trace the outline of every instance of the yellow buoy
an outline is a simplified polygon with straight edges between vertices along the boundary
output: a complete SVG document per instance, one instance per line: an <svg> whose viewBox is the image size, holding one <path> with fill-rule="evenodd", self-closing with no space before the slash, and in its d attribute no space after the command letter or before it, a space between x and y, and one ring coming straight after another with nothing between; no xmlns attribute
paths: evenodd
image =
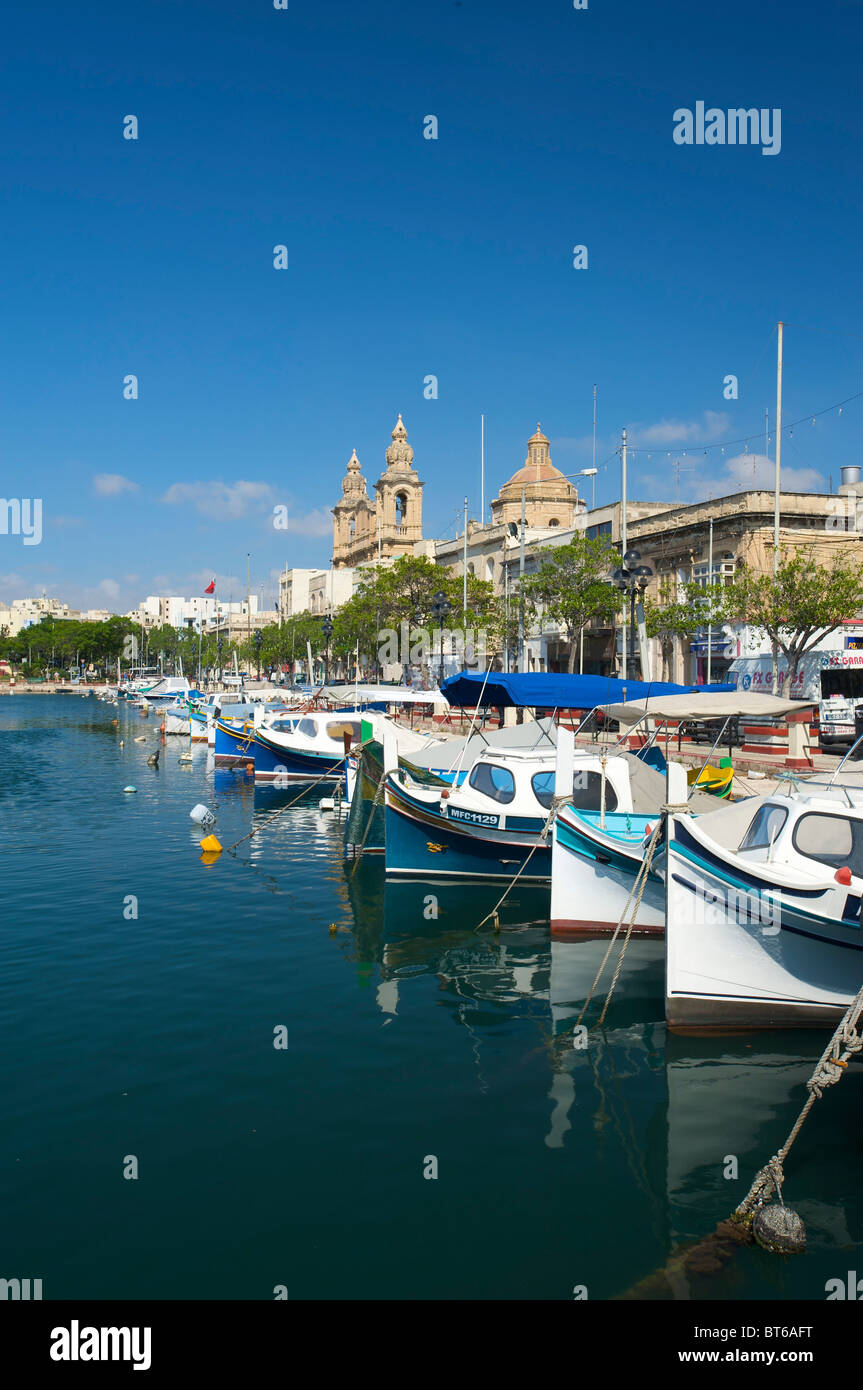
<svg viewBox="0 0 863 1390"><path fill-rule="evenodd" d="M222 851L222 846L215 835L209 835L200 841L200 848L204 854L214 854L219 855Z"/></svg>
<svg viewBox="0 0 863 1390"><path fill-rule="evenodd" d="M329 925L329 934L333 935L337 934L338 929L337 924L334 922Z"/></svg>

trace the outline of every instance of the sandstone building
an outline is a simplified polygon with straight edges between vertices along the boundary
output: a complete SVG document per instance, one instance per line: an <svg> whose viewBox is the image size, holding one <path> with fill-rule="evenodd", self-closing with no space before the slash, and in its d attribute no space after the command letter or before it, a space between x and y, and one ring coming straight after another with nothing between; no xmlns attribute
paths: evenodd
<svg viewBox="0 0 863 1390"><path fill-rule="evenodd" d="M424 486L413 466L414 451L407 441L407 432L400 413L385 455L386 469L375 485L376 500L370 500L355 449L352 453L342 485L343 497L334 508L333 568L355 567L366 561L412 553L416 542L422 540L422 490Z"/></svg>

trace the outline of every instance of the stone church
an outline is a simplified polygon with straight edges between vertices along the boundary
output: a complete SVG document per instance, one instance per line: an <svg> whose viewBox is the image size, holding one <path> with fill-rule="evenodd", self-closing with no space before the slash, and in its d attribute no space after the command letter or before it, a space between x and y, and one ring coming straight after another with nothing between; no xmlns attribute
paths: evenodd
<svg viewBox="0 0 863 1390"><path fill-rule="evenodd" d="M375 485L376 499L370 500L355 448L347 464L346 474L342 482L343 497L334 508L333 569L351 567L366 561L411 553L415 542L422 539L422 490L424 486L413 466L413 449L407 441L407 432L400 413L391 437L392 442L385 452L386 468Z"/></svg>
<svg viewBox="0 0 863 1390"><path fill-rule="evenodd" d="M577 514L585 509L585 503L579 498L577 490L552 463L550 456L550 441L542 432L538 423L536 433L527 441L528 454L524 465L501 487L499 496L491 502L493 524L520 523L522 512L522 495L524 491L526 527L568 530L574 525Z"/></svg>

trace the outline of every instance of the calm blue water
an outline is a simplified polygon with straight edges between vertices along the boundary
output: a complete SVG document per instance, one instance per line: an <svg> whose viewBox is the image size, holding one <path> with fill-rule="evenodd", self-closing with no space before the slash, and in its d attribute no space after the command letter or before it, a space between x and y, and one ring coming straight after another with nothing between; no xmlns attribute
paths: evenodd
<svg viewBox="0 0 863 1390"><path fill-rule="evenodd" d="M798 1114L822 1035L794 1034L694 1041L665 1037L661 943L633 942L605 1030L582 1052L572 1047L572 1025L605 943L549 943L544 894L518 892L499 935L473 929L499 891L438 889L439 917L429 920L428 885L385 886L380 862L365 861L353 878L342 864L342 824L310 795L237 852L205 867L188 810L199 800L216 809L218 838L227 846L296 794L255 788L246 774L213 770L199 745L191 768L177 764L185 740L168 739L158 771L145 763L159 743L155 720L71 695L0 698L0 969L2 1277L42 1277L44 1298L270 1298L281 1283L293 1298L569 1298L578 1284L595 1300L622 1292L662 1264L676 1244L705 1234L732 1209ZM691 1297L824 1299L824 1281L863 1266L858 1069L817 1106L788 1160L785 1198L808 1222L810 1253L791 1261L745 1250L720 1274L690 1287ZM289 1029L287 1052L272 1047L277 1026ZM722 1177L728 1155L738 1159L738 1180ZM123 1179L124 1162L134 1155L138 1180ZM137 898L137 920L123 917L128 896ZM438 1178L424 1178L430 1155L437 1159Z"/></svg>

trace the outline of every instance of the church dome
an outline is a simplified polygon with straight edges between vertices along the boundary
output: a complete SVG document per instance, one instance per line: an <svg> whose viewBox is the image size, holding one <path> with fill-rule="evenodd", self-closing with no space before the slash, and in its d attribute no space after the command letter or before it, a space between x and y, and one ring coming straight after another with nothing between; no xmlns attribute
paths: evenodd
<svg viewBox="0 0 863 1390"><path fill-rule="evenodd" d="M553 464L549 454L550 440L544 435L538 423L537 430L527 442L528 453L524 466L513 475L504 486L504 490L514 488L520 489L525 484L529 486L542 483L560 482L562 485L556 495L570 497L576 490Z"/></svg>
<svg viewBox="0 0 863 1390"><path fill-rule="evenodd" d="M499 496L491 504L492 516L495 523L520 521L522 490L525 494L527 524L539 527L568 527L572 525L579 503L577 488L553 465L549 452L550 442L538 423L536 431L527 442L528 453L524 465L501 487Z"/></svg>

